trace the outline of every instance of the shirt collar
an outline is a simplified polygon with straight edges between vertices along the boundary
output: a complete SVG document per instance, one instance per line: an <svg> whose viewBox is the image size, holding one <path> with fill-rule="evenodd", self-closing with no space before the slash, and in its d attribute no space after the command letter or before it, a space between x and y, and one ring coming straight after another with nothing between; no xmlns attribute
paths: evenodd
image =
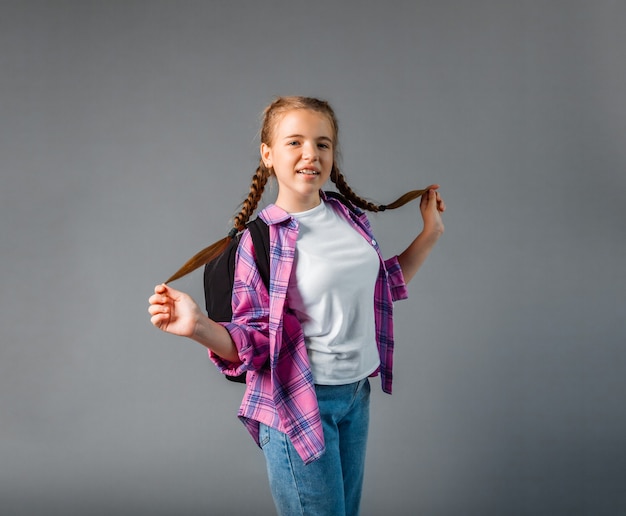
<svg viewBox="0 0 626 516"><path fill-rule="evenodd" d="M287 220L292 219L291 215L281 208L274 204L270 204L259 213L260 218L269 225L278 224Z"/></svg>
<svg viewBox="0 0 626 516"><path fill-rule="evenodd" d="M272 203L262 210L258 215L269 225L278 224L288 220L292 220L293 218L289 213ZM332 197L328 197L323 190L320 190L320 195L322 202L330 202L342 207L342 211L349 215L349 210L342 205L344 204Z"/></svg>

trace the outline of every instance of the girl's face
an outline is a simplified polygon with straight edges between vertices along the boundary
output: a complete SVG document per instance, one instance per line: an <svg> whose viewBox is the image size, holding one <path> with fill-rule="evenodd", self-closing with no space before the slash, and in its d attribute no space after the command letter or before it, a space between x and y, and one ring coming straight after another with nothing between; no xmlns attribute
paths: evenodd
<svg viewBox="0 0 626 516"><path fill-rule="evenodd" d="M320 202L319 191L329 178L334 158L334 136L331 124L326 116L318 112L304 109L289 110L277 124L274 130L271 145L261 144L261 156L266 166L273 169L280 189L275 204L288 212L302 212L317 206Z"/></svg>

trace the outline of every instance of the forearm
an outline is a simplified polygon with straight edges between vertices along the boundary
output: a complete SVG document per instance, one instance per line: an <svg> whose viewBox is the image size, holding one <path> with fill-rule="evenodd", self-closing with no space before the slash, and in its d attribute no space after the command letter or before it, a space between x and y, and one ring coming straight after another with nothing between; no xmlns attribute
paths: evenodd
<svg viewBox="0 0 626 516"><path fill-rule="evenodd" d="M397 257L406 283L408 284L423 264L437 242L443 231L433 231L420 233L410 245Z"/></svg>
<svg viewBox="0 0 626 516"><path fill-rule="evenodd" d="M228 331L225 327L203 315L197 322L193 334L189 337L209 349L214 353L218 355L222 358L231 362L238 362L239 358L236 346Z"/></svg>

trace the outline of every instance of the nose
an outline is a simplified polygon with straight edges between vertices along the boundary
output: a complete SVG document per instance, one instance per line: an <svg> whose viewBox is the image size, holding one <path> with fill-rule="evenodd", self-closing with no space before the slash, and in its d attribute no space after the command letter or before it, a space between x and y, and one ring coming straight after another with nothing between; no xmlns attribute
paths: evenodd
<svg viewBox="0 0 626 516"><path fill-rule="evenodd" d="M303 147L303 159L311 161L317 161L319 158L318 148L315 142L305 141Z"/></svg>

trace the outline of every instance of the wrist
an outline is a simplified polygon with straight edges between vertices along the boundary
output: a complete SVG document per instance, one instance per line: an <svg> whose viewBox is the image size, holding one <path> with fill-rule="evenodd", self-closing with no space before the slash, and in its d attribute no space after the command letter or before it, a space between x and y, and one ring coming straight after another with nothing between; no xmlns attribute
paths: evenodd
<svg viewBox="0 0 626 516"><path fill-rule="evenodd" d="M205 341L210 340L211 332L211 325L207 324L211 321L203 314L198 311L194 314L194 321L192 325L192 331L189 337L194 340L201 343Z"/></svg>
<svg viewBox="0 0 626 516"><path fill-rule="evenodd" d="M438 226L434 227L425 227L418 237L424 244L433 246L439 239L442 235L444 231L443 226Z"/></svg>

